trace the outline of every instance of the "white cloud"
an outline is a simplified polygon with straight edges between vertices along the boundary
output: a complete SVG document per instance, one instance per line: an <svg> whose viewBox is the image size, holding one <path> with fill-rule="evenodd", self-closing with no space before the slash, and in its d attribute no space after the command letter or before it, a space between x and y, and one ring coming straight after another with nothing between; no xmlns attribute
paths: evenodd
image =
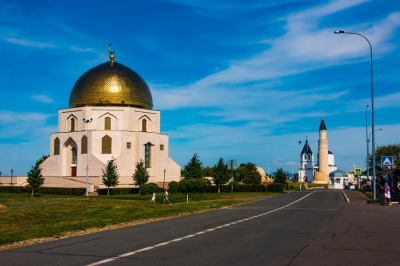
<svg viewBox="0 0 400 266"><path fill-rule="evenodd" d="M28 47L45 48L56 48L56 46L54 44L45 42L40 42L27 39L18 38L14 37L3 37L2 39L7 42L9 43L16 44L22 46Z"/></svg>
<svg viewBox="0 0 400 266"><path fill-rule="evenodd" d="M37 101L39 102L46 103L53 103L54 101L54 99L53 99L47 95L32 95L32 98Z"/></svg>

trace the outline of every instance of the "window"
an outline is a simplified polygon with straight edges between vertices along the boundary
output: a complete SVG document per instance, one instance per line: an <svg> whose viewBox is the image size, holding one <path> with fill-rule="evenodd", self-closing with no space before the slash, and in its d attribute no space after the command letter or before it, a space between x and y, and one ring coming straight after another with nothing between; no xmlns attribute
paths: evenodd
<svg viewBox="0 0 400 266"><path fill-rule="evenodd" d="M88 152L88 141L87 136L83 136L81 139L81 154L87 154Z"/></svg>
<svg viewBox="0 0 400 266"><path fill-rule="evenodd" d="M110 117L106 117L105 120L104 126L104 130L111 130L111 119Z"/></svg>
<svg viewBox="0 0 400 266"><path fill-rule="evenodd" d="M111 154L112 152L112 141L111 137L110 137L107 135L102 138L102 154Z"/></svg>
<svg viewBox="0 0 400 266"><path fill-rule="evenodd" d="M160 150L163 151L164 149L164 145L162 143L160 146Z"/></svg>
<svg viewBox="0 0 400 266"><path fill-rule="evenodd" d="M150 142L144 145L145 147L145 158L144 163L146 168L150 168L151 166L151 148L152 144Z"/></svg>
<svg viewBox="0 0 400 266"><path fill-rule="evenodd" d="M126 148L129 149L131 149L131 142L127 142L126 144Z"/></svg>
<svg viewBox="0 0 400 266"><path fill-rule="evenodd" d="M54 155L59 155L60 153L60 142L59 138L56 138L54 141Z"/></svg>
<svg viewBox="0 0 400 266"><path fill-rule="evenodd" d="M71 152L71 157L72 155L71 162L72 164L76 164L77 160L76 162L77 156L77 152L75 147L72 147Z"/></svg>
<svg viewBox="0 0 400 266"><path fill-rule="evenodd" d="M144 119L142 121L142 132L146 132L147 130L147 121L148 120Z"/></svg>
<svg viewBox="0 0 400 266"><path fill-rule="evenodd" d="M75 131L75 119L73 118L71 118L71 130L69 131Z"/></svg>

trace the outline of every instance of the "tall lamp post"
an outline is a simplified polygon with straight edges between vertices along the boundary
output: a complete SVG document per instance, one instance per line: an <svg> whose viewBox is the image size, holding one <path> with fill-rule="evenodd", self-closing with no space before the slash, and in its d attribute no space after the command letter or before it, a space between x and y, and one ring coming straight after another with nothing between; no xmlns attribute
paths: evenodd
<svg viewBox="0 0 400 266"><path fill-rule="evenodd" d="M11 188L13 185L13 175L14 169L11 169Z"/></svg>
<svg viewBox="0 0 400 266"><path fill-rule="evenodd" d="M342 30L337 30L333 32L336 34L351 34L360 36L365 39L368 43L370 48L370 67L371 89L371 110L372 138L372 147L373 175L373 197L375 201L376 199L376 172L375 151L375 131L374 110L374 95L373 74L373 55L372 46L370 42L366 37L361 34L354 32L346 32Z"/></svg>
<svg viewBox="0 0 400 266"><path fill-rule="evenodd" d="M367 167L367 180L369 180L369 146L368 129L368 109L369 105L366 105L366 141L367 155L366 159Z"/></svg>
<svg viewBox="0 0 400 266"><path fill-rule="evenodd" d="M86 163L86 190L85 195L87 198L89 194L88 183L88 177L89 167L88 163L89 157L89 133L88 135L86 149L87 158ZM91 119L87 119L83 118L83 121L86 125L86 129L88 129L88 124L92 122L93 121L92 117ZM90 134L90 131L89 132Z"/></svg>
<svg viewBox="0 0 400 266"><path fill-rule="evenodd" d="M166 169L164 169L164 174L163 185L163 189L164 191L165 178L166 173Z"/></svg>

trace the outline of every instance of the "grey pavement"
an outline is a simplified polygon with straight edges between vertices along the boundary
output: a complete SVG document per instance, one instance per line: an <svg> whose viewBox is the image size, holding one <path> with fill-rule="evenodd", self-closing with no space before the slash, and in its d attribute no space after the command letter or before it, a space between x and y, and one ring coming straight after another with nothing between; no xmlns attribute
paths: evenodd
<svg viewBox="0 0 400 266"><path fill-rule="evenodd" d="M349 201L338 213L333 216L322 233L317 236L299 255L293 262L292 265L400 265L400 230L398 230L400 221L400 204L395 203L389 206L383 206L379 204L367 204L367 197L358 191L350 190L344 190L342 191Z"/></svg>

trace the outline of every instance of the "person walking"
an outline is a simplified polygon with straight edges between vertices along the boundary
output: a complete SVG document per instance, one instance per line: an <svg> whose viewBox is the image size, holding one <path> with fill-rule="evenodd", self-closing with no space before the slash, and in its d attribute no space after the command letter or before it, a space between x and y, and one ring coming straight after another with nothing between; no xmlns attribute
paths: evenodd
<svg viewBox="0 0 400 266"><path fill-rule="evenodd" d="M164 205L167 201L170 205L172 205L168 198L168 193L167 189L165 189L164 196L164 201L163 203Z"/></svg>
<svg viewBox="0 0 400 266"><path fill-rule="evenodd" d="M152 197L150 201L155 202L156 198L156 194L154 191Z"/></svg>
<svg viewBox="0 0 400 266"><path fill-rule="evenodd" d="M384 204L391 205L391 197L390 188L387 182L386 184L385 182L384 187Z"/></svg>

